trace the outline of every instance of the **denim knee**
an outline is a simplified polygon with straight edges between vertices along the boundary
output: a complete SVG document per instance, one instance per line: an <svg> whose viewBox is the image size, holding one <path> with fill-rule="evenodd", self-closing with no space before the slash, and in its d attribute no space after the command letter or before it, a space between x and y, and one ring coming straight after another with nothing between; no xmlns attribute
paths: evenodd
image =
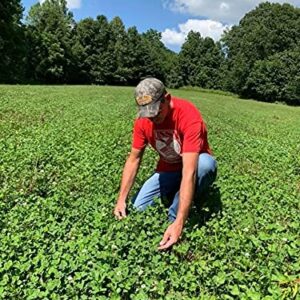
<svg viewBox="0 0 300 300"><path fill-rule="evenodd" d="M199 155L198 164L198 168L197 175L198 173L198 178L200 178L204 176L209 173L216 174L217 170L217 163L216 161L210 154L206 153L202 153Z"/></svg>

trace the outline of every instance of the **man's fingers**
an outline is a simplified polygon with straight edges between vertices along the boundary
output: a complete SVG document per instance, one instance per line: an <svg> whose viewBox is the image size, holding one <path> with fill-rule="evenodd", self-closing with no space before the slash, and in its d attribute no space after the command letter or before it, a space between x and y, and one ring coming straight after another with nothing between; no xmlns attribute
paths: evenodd
<svg viewBox="0 0 300 300"><path fill-rule="evenodd" d="M115 209L114 212L115 217L118 219L120 219L121 215L120 211L117 209Z"/></svg>
<svg viewBox="0 0 300 300"><path fill-rule="evenodd" d="M165 232L163 238L159 244L161 246L165 244L166 244L170 237L170 234L167 232Z"/></svg>
<svg viewBox="0 0 300 300"><path fill-rule="evenodd" d="M160 250L164 250L168 248L173 245L176 241L174 239L170 238L165 244L161 245L159 245L161 246L157 248Z"/></svg>
<svg viewBox="0 0 300 300"><path fill-rule="evenodd" d="M125 217L126 217L126 209L115 209L114 212L115 217L119 220L120 220Z"/></svg>
<svg viewBox="0 0 300 300"><path fill-rule="evenodd" d="M121 210L120 213L123 219L124 216L125 218L126 216L126 209L125 208Z"/></svg>
<svg viewBox="0 0 300 300"><path fill-rule="evenodd" d="M175 223L171 224L165 232L162 240L159 244L158 250L164 250L170 247L177 242L180 236L181 232L181 228L177 229L179 228L173 224Z"/></svg>
<svg viewBox="0 0 300 300"><path fill-rule="evenodd" d="M118 216L117 216L120 221L123 217L122 212L120 211L118 211Z"/></svg>

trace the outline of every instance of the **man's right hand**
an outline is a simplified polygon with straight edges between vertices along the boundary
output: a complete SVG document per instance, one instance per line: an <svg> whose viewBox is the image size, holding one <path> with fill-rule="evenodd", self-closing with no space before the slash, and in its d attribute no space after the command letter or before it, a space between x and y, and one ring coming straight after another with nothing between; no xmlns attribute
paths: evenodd
<svg viewBox="0 0 300 300"><path fill-rule="evenodd" d="M114 214L116 218L120 220L126 217L126 200L130 191L132 186L133 186L138 169L144 152L144 148L140 150L138 149L132 148L128 158L127 158L123 171L120 190L119 192L119 196L117 198L117 202L114 209Z"/></svg>
<svg viewBox="0 0 300 300"><path fill-rule="evenodd" d="M114 209L114 214L118 220L120 220L126 217L126 203L124 202L120 202L118 201Z"/></svg>

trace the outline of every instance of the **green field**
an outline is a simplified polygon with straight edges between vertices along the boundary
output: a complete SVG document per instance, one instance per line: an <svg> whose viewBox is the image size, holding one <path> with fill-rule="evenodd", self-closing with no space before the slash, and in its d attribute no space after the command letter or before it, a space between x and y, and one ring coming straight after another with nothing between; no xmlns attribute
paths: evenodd
<svg viewBox="0 0 300 300"><path fill-rule="evenodd" d="M299 299L300 279L300 108L254 102L212 92L187 90L171 90L174 95L190 99L201 111L208 128L210 144L218 161L218 178L199 214L193 207L180 243L167 252L157 252L157 246L168 224L165 208L159 203L143 213L136 213L131 208L129 217L119 222L115 220L112 213L118 191L122 168L131 146L132 123L136 113L132 88L86 86L82 87L60 86L0 86L0 299L257 299ZM153 150L147 149L133 193L153 171L157 157Z"/></svg>

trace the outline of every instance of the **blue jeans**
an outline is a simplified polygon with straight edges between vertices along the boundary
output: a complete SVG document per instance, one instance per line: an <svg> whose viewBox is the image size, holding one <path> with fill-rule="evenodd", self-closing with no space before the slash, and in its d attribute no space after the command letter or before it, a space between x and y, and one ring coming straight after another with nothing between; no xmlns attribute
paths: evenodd
<svg viewBox="0 0 300 300"><path fill-rule="evenodd" d="M154 205L154 198L160 197L163 200L167 200L169 208L168 213L169 220L173 222L176 218L179 202L179 192L182 175L181 172L160 172L158 173L154 173L144 184L138 193L134 197L132 201L135 208L141 211L145 210L150 205ZM215 159L210 155L206 153L199 154L198 164L195 195L193 200L199 203L208 187L214 182L217 172L217 164Z"/></svg>

